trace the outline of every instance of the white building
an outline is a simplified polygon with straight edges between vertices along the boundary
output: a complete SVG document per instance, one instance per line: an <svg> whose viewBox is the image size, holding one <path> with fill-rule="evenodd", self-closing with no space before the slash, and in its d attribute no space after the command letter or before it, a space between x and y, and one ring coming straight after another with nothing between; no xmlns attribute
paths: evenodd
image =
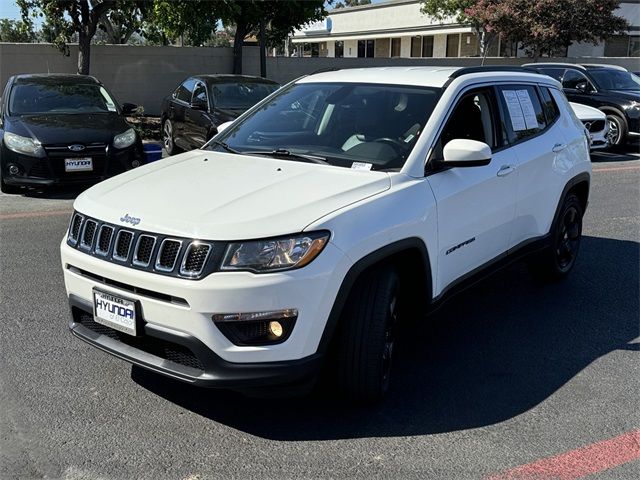
<svg viewBox="0 0 640 480"><path fill-rule="evenodd" d="M332 10L324 21L315 23L295 32L291 41L298 46L298 55L328 57L469 57L479 55L478 39L471 27L460 25L453 19L441 22L427 16L420 11L421 5L420 0L392 0L380 3ZM593 56L600 57L604 56L617 57L640 56L640 1L622 2L617 14L626 18L630 25L629 34L614 37L597 46L589 44L576 44L569 47L565 55L570 57ZM523 52L517 51L514 43L496 40L490 46L488 56L524 56Z"/></svg>

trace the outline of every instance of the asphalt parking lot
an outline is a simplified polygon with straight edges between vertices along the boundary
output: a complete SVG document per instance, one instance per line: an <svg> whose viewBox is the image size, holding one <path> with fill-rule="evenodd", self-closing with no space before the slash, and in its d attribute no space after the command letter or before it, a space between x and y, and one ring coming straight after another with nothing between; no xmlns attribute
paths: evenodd
<svg viewBox="0 0 640 480"><path fill-rule="evenodd" d="M640 157L635 146L623 154L594 154L592 190L579 261L571 277L562 284L541 287L532 280L523 264L515 264L454 298L424 324L408 327L399 347L393 388L384 404L367 408L345 407L329 392L298 400L254 400L229 392L200 390L136 369L77 340L67 331L68 313L58 250L77 191L31 192L22 196L0 195L0 479L51 478L82 479L329 478L431 478L438 479L559 478L640 479L640 307Z"/></svg>

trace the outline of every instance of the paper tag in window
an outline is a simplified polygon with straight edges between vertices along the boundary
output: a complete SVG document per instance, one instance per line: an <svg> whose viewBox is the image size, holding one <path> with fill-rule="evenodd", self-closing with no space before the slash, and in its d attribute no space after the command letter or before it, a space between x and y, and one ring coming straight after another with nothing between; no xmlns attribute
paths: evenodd
<svg viewBox="0 0 640 480"><path fill-rule="evenodd" d="M107 107L108 111L112 112L116 112L117 110L115 103L113 101L106 90L102 87L100 87L100 92L104 100Z"/></svg>
<svg viewBox="0 0 640 480"><path fill-rule="evenodd" d="M512 125L514 131L519 131L526 130L527 126L525 120L516 91L512 90L503 90L503 95L505 99L510 119L511 119Z"/></svg>
<svg viewBox="0 0 640 480"><path fill-rule="evenodd" d="M523 113L526 126L527 130L534 129L538 129L538 124L534 108L528 91L523 89L524 90L517 90L516 93Z"/></svg>
<svg viewBox="0 0 640 480"><path fill-rule="evenodd" d="M371 170L372 166L372 164L371 163L359 162L353 162L351 168L351 169L360 170Z"/></svg>

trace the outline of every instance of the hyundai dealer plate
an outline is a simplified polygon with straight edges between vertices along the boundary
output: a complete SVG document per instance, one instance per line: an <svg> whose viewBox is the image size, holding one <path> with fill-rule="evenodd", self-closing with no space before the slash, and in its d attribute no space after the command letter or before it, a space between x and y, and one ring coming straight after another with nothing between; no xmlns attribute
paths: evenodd
<svg viewBox="0 0 640 480"><path fill-rule="evenodd" d="M92 157L84 157L82 158L65 158L65 172L88 171L93 171Z"/></svg>
<svg viewBox="0 0 640 480"><path fill-rule="evenodd" d="M114 329L134 336L137 334L136 321L136 305L134 301L129 300L107 293L96 290L93 291L94 301L94 321Z"/></svg>

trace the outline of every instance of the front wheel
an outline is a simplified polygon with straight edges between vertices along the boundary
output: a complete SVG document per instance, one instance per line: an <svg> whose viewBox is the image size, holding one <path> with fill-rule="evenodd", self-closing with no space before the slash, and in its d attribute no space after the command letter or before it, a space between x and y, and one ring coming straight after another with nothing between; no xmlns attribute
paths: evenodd
<svg viewBox="0 0 640 480"><path fill-rule="evenodd" d="M166 119L163 124L162 130L163 134L163 145L168 156L171 156L175 154L180 153L180 149L175 145L174 136L174 130L173 125L170 119Z"/></svg>
<svg viewBox="0 0 640 480"><path fill-rule="evenodd" d="M340 322L336 348L336 360L337 380L340 390L353 400L362 403L368 403L379 401L389 388L398 321L400 285L398 273L390 268L384 268L363 276L354 287L348 300Z"/></svg>
<svg viewBox="0 0 640 480"><path fill-rule="evenodd" d="M614 148L623 144L625 139L626 133L626 126L624 120L620 116L613 114L607 114L606 117L609 123L609 130L607 134L607 140L610 146Z"/></svg>
<svg viewBox="0 0 640 480"><path fill-rule="evenodd" d="M584 213L582 205L578 197L571 192L565 199L558 217L551 230L551 244L532 259L530 263L531 270L538 279L545 281L557 281L567 276L574 266L577 258L581 240L583 215Z"/></svg>

